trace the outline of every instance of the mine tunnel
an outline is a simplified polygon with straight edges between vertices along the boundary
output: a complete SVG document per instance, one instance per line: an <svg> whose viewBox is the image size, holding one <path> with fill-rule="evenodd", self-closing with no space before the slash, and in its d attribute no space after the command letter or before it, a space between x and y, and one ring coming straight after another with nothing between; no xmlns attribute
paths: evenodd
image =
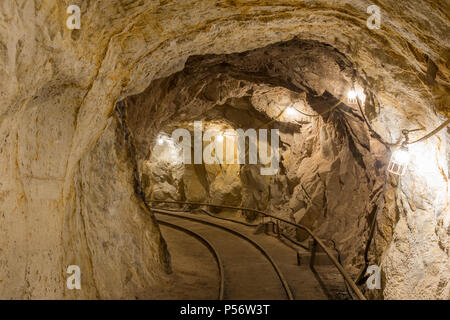
<svg viewBox="0 0 450 320"><path fill-rule="evenodd" d="M158 201L176 201L190 203L205 203L255 209L267 212L313 229L320 238L327 239L337 246L334 250L343 259L343 263L357 269L364 266L364 251L383 187L389 151L378 136L371 134L359 107L369 110L376 109L366 97L364 83L348 59L332 47L319 42L296 39L237 54L198 56L190 58L182 71L155 81L143 92L124 101L128 119L127 123L136 143L136 156L145 197L148 203L164 207L178 208L176 203ZM209 210L221 217L240 219L247 222L261 223L261 217L253 212L211 206ZM309 234L277 221L277 234L282 233L308 247ZM200 133L211 129L212 136L200 135L201 147L195 151L196 122ZM244 147L238 150L238 129L247 134ZM182 127L189 132L180 139L172 133ZM253 140L247 136L249 132L259 133ZM347 95L357 93L360 103ZM279 141L275 141L273 130L278 130ZM276 168L270 168L274 157ZM277 144L276 148L271 146L273 140ZM195 154L200 154L200 159L195 159ZM245 156L239 161L240 153Z"/></svg>
<svg viewBox="0 0 450 320"><path fill-rule="evenodd" d="M449 30L448 5L420 0L421 15L407 2L381 1L384 14L380 30L366 27L367 11L363 1L276 2L192 1L152 4L148 1L130 1L121 5L104 2L80 5L84 21L79 30L51 27L61 19L52 15L66 10L62 4L41 4L32 19L38 28L22 25L20 15L12 23L37 36L21 38L13 31L0 31L1 70L0 149L0 299L48 299L315 300L450 299L450 220L448 180L450 160L448 38ZM12 4L5 14L24 9ZM81 273L81 278L69 278L73 270ZM412 18L405 22L399 12Z"/></svg>

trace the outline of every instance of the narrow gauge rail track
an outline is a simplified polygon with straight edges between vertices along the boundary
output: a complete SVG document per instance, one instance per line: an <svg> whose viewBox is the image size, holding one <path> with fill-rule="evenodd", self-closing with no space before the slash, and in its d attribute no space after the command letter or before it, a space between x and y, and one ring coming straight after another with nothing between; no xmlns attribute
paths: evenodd
<svg viewBox="0 0 450 320"><path fill-rule="evenodd" d="M187 234L195 238L199 241L209 250L217 264L219 276L219 281L218 300L224 300L224 269L223 265L222 260L218 251L206 238L197 233L193 231L176 224L161 220L157 221L162 225L166 226L170 228L178 230Z"/></svg>
<svg viewBox="0 0 450 320"><path fill-rule="evenodd" d="M283 223L304 231L309 234L313 241L313 247L310 262L310 266L313 267L315 254L317 246L321 247L331 261L341 274L351 289L359 300L366 300L366 298L348 272L344 268L337 258L333 256L332 252L319 237L307 227L303 225L294 223L294 222L275 216L272 214L259 210L248 208L224 205L218 205L209 203L163 200L147 200L151 203L160 203L196 206L209 206L221 208L225 208L235 210L241 210L250 211L256 213L262 217L270 218L280 223ZM149 209L152 209L149 205Z"/></svg>
<svg viewBox="0 0 450 320"><path fill-rule="evenodd" d="M266 296L266 298L280 298L282 295L284 299L294 300L294 297L282 272L274 260L266 250L252 239L240 232L222 225L174 212L176 211L152 208L153 213L160 215L157 220L162 224L178 229L198 239L206 245L216 259L219 269L220 280L219 299L229 298L235 299L231 291L243 293L241 289L246 289L245 284L256 292L261 293L270 291L277 296ZM237 243L236 238L243 240L249 244L259 252L266 262L261 261L250 248ZM213 233L215 239L206 239L205 233L199 225L215 228L214 233L206 232L210 238ZM234 250L238 255L240 250L241 258L245 259L251 257L253 262L249 265L235 257L232 257ZM220 241L220 231L234 235L234 239L229 237L224 241ZM267 261L277 277L274 282L274 276L270 285L269 283L271 278L268 271ZM273 287L276 280L281 285L279 289ZM233 284L237 286L242 286L242 288L229 288ZM229 253L219 255L220 249ZM244 269L248 274L243 274ZM256 275L260 279L255 279ZM214 245L212 243L216 241Z"/></svg>

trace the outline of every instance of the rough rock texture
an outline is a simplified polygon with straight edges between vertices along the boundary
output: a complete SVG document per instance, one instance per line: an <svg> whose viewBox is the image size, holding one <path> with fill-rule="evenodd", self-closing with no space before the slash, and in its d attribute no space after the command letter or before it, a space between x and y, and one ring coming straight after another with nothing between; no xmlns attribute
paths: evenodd
<svg viewBox="0 0 450 320"><path fill-rule="evenodd" d="M170 162L178 160L167 155L169 151L162 152L155 138L158 134L169 133L175 128L189 127L185 120L203 120L205 128L212 127L207 120L222 121L222 130L230 125L234 128L279 128L281 137L281 168L276 176L261 176L260 165L200 165L206 173L206 179L201 180L184 176L183 182L189 186L184 195L167 196L167 199L182 198L192 199L190 187L195 184L204 201L203 190L207 190L207 200L216 204L236 205L268 211L309 227L325 240L330 240L341 254L345 265L356 275L363 264L363 255L370 225L383 182L386 152L375 139L370 138L368 130L357 108L343 105L334 113L321 117L310 117L300 113L282 116L278 122L263 126L288 106L294 106L306 114L316 114L329 108L344 95L351 73L349 62L333 49L318 43L299 41L292 41L255 50L244 54L190 59L183 71L167 78L155 81L145 92L129 99L130 126L136 138L138 153L142 158L153 148L150 159L163 158L168 162L148 161L160 171L168 172L162 184L167 193L180 188L170 180ZM299 240L305 240L308 236L300 231L297 235ZM155 179L151 184L159 187L162 183ZM284 85L291 90L275 85Z"/></svg>
<svg viewBox="0 0 450 320"><path fill-rule="evenodd" d="M181 200L180 196L182 193L181 184L183 180L184 171L184 167L181 163L173 162L174 157L179 155L173 155L170 149L166 148L163 146L156 146L151 158L142 165L142 179L145 191L145 192L150 198L158 200L164 199Z"/></svg>
<svg viewBox="0 0 450 320"><path fill-rule="evenodd" d="M356 67L376 101L374 110L367 110L374 127L387 141L396 141L400 136L400 129L424 126L430 130L448 116L449 70L448 64L449 4L444 1L403 1L385 0L375 1L382 8L382 30L369 30L366 26L367 8L374 1L292 1L288 0L260 1L116 1L73 1L7 0L0 3L0 220L0 298L62 298L64 289L65 269L71 262L62 239L76 237L82 230L65 230L62 223L74 213L74 199L83 198L76 186L80 173L80 160L87 155L104 132L116 101L144 90L153 80L181 70L187 58L196 54L241 52L296 37L320 41L331 45L347 56ZM394 190L389 189L385 212L376 216L387 224L377 228L386 228L379 252L383 252L384 298L448 298L448 238L449 228L447 150L448 136L445 132L420 146L419 154L433 155L428 167L432 174L428 175L411 169ZM71 4L79 4L82 11L82 29L70 31L65 26L66 8ZM88 264L88 253L85 247L80 264ZM102 281L109 278L108 274L98 274ZM151 263L156 270L161 267L157 261ZM123 265L131 265L130 260L124 258ZM101 231L90 229L94 237Z"/></svg>
<svg viewBox="0 0 450 320"><path fill-rule="evenodd" d="M448 172L445 143L449 141L449 135L445 132L440 135L429 140L422 145L411 145L412 157L407 174L399 178L390 178L385 188L383 203L377 215L377 230L373 255L379 258L371 260L381 265L383 270L384 298L425 299L433 298L446 300L450 299L450 234Z"/></svg>
<svg viewBox="0 0 450 320"><path fill-rule="evenodd" d="M154 224L154 220L141 207L134 190L133 173L133 165L121 125L114 119L107 127L99 140L89 153L80 162L79 170L75 176L76 197L72 214L67 216L64 222L64 235L65 261L79 265L82 271L83 289L79 291L65 290L67 298L134 299L152 298L152 288L161 278L163 269L157 266L168 267L168 262L158 227Z"/></svg>
<svg viewBox="0 0 450 320"><path fill-rule="evenodd" d="M290 180L299 182L294 188L289 207L293 207L295 221L316 230L320 237L326 239L332 239L341 253L345 265L361 267L363 254L370 224L373 218L374 208L382 187L382 174L386 164L378 163L370 143L363 124L348 116L341 116L337 113L332 116L333 123L322 124L318 123L310 125L296 135L287 167L287 175Z"/></svg>

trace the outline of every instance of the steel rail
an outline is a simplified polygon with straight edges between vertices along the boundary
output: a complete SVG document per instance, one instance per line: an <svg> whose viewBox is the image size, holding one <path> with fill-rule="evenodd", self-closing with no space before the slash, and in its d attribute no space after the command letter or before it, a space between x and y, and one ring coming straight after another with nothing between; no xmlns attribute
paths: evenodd
<svg viewBox="0 0 450 320"><path fill-rule="evenodd" d="M218 267L219 277L219 290L218 299L223 301L224 297L224 269L222 261L218 252L215 248L207 239L196 233L188 229L172 223L166 221L158 220L158 223L174 229L176 229L192 236L198 240L206 246L213 256L216 262Z"/></svg>
<svg viewBox="0 0 450 320"><path fill-rule="evenodd" d="M205 224L219 228L235 235L247 241L251 244L263 254L270 263L274 269L277 275L280 280L282 285L289 300L294 300L294 297L284 276L281 270L273 259L267 251L256 242L252 239L241 233L233 229L226 227L222 225L201 219L186 216L185 214L177 214L172 211L161 209L152 208L153 212L189 220L196 222Z"/></svg>
<svg viewBox="0 0 450 320"><path fill-rule="evenodd" d="M260 214L266 217L272 218L300 229L308 233L313 239L323 250L347 282L353 291L360 300L366 300L366 298L348 273L344 268L334 256L329 248L325 245L323 241L318 237L307 227L287 220L282 218L277 217L273 215L260 210L255 209L232 206L220 205L208 203L192 202L179 201L167 200L147 200L147 202L158 203L168 203L189 205L208 206L238 210L243 210L255 212ZM153 211L157 208L152 208Z"/></svg>
<svg viewBox="0 0 450 320"><path fill-rule="evenodd" d="M241 221L236 220L229 218L222 217L216 216L215 216L206 210L205 209L201 209L205 214L213 218L217 219L231 222L243 225L248 227L252 227L253 228L259 226L256 224L252 224Z"/></svg>
<svg viewBox="0 0 450 320"><path fill-rule="evenodd" d="M251 227L257 227L258 225L259 224L255 224L247 223L242 221L236 220L229 218L222 217L216 216L212 214L206 210L202 208L200 210L205 214L213 218L226 221L232 222L246 226ZM173 209L164 208L164 210L174 212L180 213L181 212L188 213L186 212L191 212L191 210Z"/></svg>

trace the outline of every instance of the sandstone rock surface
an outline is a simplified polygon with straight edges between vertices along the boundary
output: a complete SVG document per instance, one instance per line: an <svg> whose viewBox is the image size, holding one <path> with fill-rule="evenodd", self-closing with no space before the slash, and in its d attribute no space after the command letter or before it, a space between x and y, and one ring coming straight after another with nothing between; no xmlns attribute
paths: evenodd
<svg viewBox="0 0 450 320"><path fill-rule="evenodd" d="M123 155L121 150L108 148L121 139L114 129L113 111L115 102L144 91L149 85L171 86L163 78L181 70L189 56L243 52L295 38L326 43L340 51L358 70L358 80L374 98L366 112L374 128L386 141L393 142L400 138L402 128L412 129L424 126L428 132L449 116L450 69L448 65L449 33L448 2L427 0L409 1L382 0L376 2L382 9L382 29L370 30L366 27L367 7L373 3L365 0L323 1L228 1L191 0L185 1L77 1L5 0L0 3L0 198L0 299L75 297L65 289L66 269L71 263L83 266L86 287L75 298L143 298L164 268L165 251L157 225L140 212L139 199L132 193L133 157ZM449 133L444 131L412 149L415 156L405 177L383 185L383 202L377 214L376 250L371 258L384 269L383 297L389 299L418 298L449 299L449 234L448 167ZM356 179L364 175L353 160L347 162L348 150L333 150L331 140L339 138L334 129L324 125L320 134L320 151L309 146L310 158L319 153L328 160L323 163L339 169L339 175L326 168L318 168L319 178L303 177L314 190L311 201L323 206L321 186L328 182L332 190L339 190L339 176L349 180L344 185L347 200ZM156 131L177 106L168 104L163 108L156 107L144 126L134 126L138 156L149 146L143 130L149 127ZM81 30L66 29L66 9L71 4L81 5ZM321 92L329 85L313 75L306 82L317 92ZM190 113L191 120L201 115L203 99L191 99L200 111ZM172 100L160 89L162 96L144 95L150 101ZM297 219L303 219L302 202L301 197L295 205ZM351 220L360 231L365 222ZM224 103L223 98L213 96L211 101ZM370 178L364 188L377 185ZM335 202L326 203L335 210L340 206ZM99 267L109 268L110 272L100 272ZM368 153L355 147L352 152ZM348 136L342 146L355 138Z"/></svg>

